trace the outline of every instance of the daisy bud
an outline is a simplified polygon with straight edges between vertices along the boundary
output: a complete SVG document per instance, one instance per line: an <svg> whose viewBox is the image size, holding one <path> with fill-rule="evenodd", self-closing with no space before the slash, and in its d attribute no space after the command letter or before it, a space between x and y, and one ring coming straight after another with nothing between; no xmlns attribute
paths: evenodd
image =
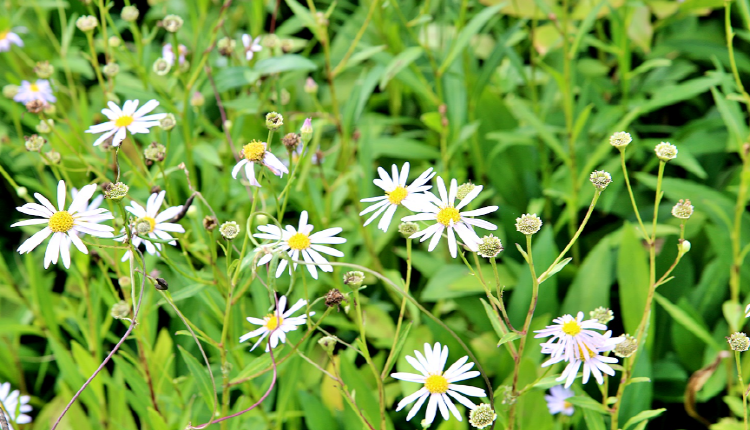
<svg viewBox="0 0 750 430"><path fill-rule="evenodd" d="M478 250L477 252L481 257L490 259L496 257L500 252L504 250L503 246L500 239L491 234L488 236L484 236L481 241L478 245Z"/></svg>
<svg viewBox="0 0 750 430"><path fill-rule="evenodd" d="M306 118L300 130L301 139L305 142L309 142L313 134L313 128L311 122L311 118Z"/></svg>
<svg viewBox="0 0 750 430"><path fill-rule="evenodd" d="M411 236L419 231L419 225L413 222L402 222L398 228L399 233L405 238L407 238Z"/></svg>
<svg viewBox="0 0 750 430"><path fill-rule="evenodd" d="M167 60L163 58L159 58L153 63L152 70L159 76L163 76L169 73L171 69L171 63L167 61Z"/></svg>
<svg viewBox="0 0 750 430"><path fill-rule="evenodd" d="M193 94L190 101L190 105L194 107L200 107L204 105L205 103L205 98L202 93L201 93L197 91L193 93Z"/></svg>
<svg viewBox="0 0 750 430"><path fill-rule="evenodd" d="M614 314L612 310L608 308L603 307L599 307L590 312L591 319L596 319L600 323L605 325L614 319Z"/></svg>
<svg viewBox="0 0 750 430"><path fill-rule="evenodd" d="M680 199L676 205L672 209L672 215L677 218L682 219L689 219L693 213L694 209L689 199Z"/></svg>
<svg viewBox="0 0 750 430"><path fill-rule="evenodd" d="M304 92L308 94L316 94L318 90L318 85L313 78L309 77L307 77L304 87Z"/></svg>
<svg viewBox="0 0 750 430"><path fill-rule="evenodd" d="M332 354L338 339L336 336L326 336L321 338L318 342L318 343L328 354Z"/></svg>
<svg viewBox="0 0 750 430"><path fill-rule="evenodd" d="M131 307L127 302L123 301L119 301L112 306L110 314L114 319L122 319L127 317L130 313Z"/></svg>
<svg viewBox="0 0 750 430"><path fill-rule="evenodd" d="M195 218L197 214L197 209L193 206L192 206L188 208L186 215L190 218Z"/></svg>
<svg viewBox="0 0 750 430"><path fill-rule="evenodd" d="M117 48L121 45L121 41L122 42L120 38L116 36L111 36L110 38L109 36L108 42L109 46L113 48Z"/></svg>
<svg viewBox="0 0 750 430"><path fill-rule="evenodd" d="M157 290L168 290L168 282L163 278L157 278L159 277L155 278L155 283L154 285Z"/></svg>
<svg viewBox="0 0 750 430"><path fill-rule="evenodd" d="M223 375L228 376L232 370L233 368L233 364L230 362L228 361L221 365L221 371Z"/></svg>
<svg viewBox="0 0 750 430"><path fill-rule="evenodd" d="M231 120L225 120L222 125L223 125L224 130L230 131L233 125L233 124Z"/></svg>
<svg viewBox="0 0 750 430"><path fill-rule="evenodd" d="M45 104L43 108L43 112L48 115L53 115L56 113L56 109L55 105L49 104Z"/></svg>
<svg viewBox="0 0 750 430"><path fill-rule="evenodd" d="M620 335L624 340L617 344L614 349L614 353L619 357L624 358L630 357L634 353L636 352L638 345L638 340L634 337L628 334Z"/></svg>
<svg viewBox="0 0 750 430"><path fill-rule="evenodd" d="M747 351L750 346L750 340L747 335L743 332L734 332L731 336L726 338L732 350L742 352Z"/></svg>
<svg viewBox="0 0 750 430"><path fill-rule="evenodd" d="M222 56L231 57L236 47L236 41L233 39L228 37L224 37L217 42L217 47L219 52Z"/></svg>
<svg viewBox="0 0 750 430"><path fill-rule="evenodd" d="M295 133L289 133L282 138L282 144L286 147L288 151L294 151L300 143L300 136Z"/></svg>
<svg viewBox="0 0 750 430"><path fill-rule="evenodd" d="M11 99L15 97L18 93L19 91L19 87L20 86L8 84L10 85L5 85L2 92L4 97Z"/></svg>
<svg viewBox="0 0 750 430"><path fill-rule="evenodd" d="M490 404L481 404L470 412L469 421L472 426L478 429L482 429L489 426L497 419L497 415Z"/></svg>
<svg viewBox="0 0 750 430"><path fill-rule="evenodd" d="M76 21L76 25L78 29L84 32L90 32L98 26L98 21L96 17L88 15L80 16Z"/></svg>
<svg viewBox="0 0 750 430"><path fill-rule="evenodd" d="M431 423L426 420L428 419L423 419L420 423L422 429L427 429L430 427Z"/></svg>
<svg viewBox="0 0 750 430"><path fill-rule="evenodd" d="M160 162L164 160L166 155L166 150L165 146L160 144L156 142L152 142L144 151L144 156L147 160L156 161Z"/></svg>
<svg viewBox="0 0 750 430"><path fill-rule="evenodd" d="M678 152L677 147L667 142L660 142L655 148L655 152L658 158L662 161L667 162L671 160L676 158Z"/></svg>
<svg viewBox="0 0 750 430"><path fill-rule="evenodd" d="M615 147L619 149L623 149L627 146L632 142L632 138L630 134L626 132L615 132L610 138L610 144Z"/></svg>
<svg viewBox="0 0 750 430"><path fill-rule="evenodd" d="M123 20L129 22L133 22L137 20L139 16L139 10L134 6L125 6L122 10L120 15Z"/></svg>
<svg viewBox="0 0 750 430"><path fill-rule="evenodd" d="M41 120L39 124L36 127L36 131L41 134L46 134L51 132L52 128L54 125L54 120L50 119L46 119L48 120Z"/></svg>
<svg viewBox="0 0 750 430"><path fill-rule="evenodd" d="M24 198L28 196L28 191L26 187L21 186L15 189L15 190L18 197Z"/></svg>
<svg viewBox="0 0 750 430"><path fill-rule="evenodd" d="M457 188L457 195L456 195L459 200L463 200L476 186L472 183L468 182L470 183L465 183L461 185Z"/></svg>
<svg viewBox="0 0 750 430"><path fill-rule="evenodd" d="M541 219L535 214L525 214L520 217L516 219L516 224L515 224L517 231L522 233L528 236L537 233L540 229L543 223Z"/></svg>
<svg viewBox="0 0 750 430"><path fill-rule="evenodd" d="M50 161L53 164L59 164L61 160L61 155L60 153L53 150L51 151L50 151L45 154L46 158L47 159L43 159L44 163L49 165Z"/></svg>
<svg viewBox="0 0 750 430"><path fill-rule="evenodd" d="M165 131L168 131L172 129L176 126L176 120L174 115L170 113L168 113L165 117L159 120L159 124L161 128Z"/></svg>
<svg viewBox="0 0 750 430"><path fill-rule="evenodd" d="M263 37L262 42L262 46L266 47L267 48L272 49L280 45L280 39L276 35L272 33L267 35Z"/></svg>
<svg viewBox="0 0 750 430"><path fill-rule="evenodd" d="M128 276L123 276L118 279L118 285L124 288L131 286L131 278Z"/></svg>
<svg viewBox="0 0 750 430"><path fill-rule="evenodd" d="M612 181L611 176L608 172L602 171L595 171L591 173L590 178L591 183L598 189L603 191Z"/></svg>
<svg viewBox="0 0 750 430"><path fill-rule="evenodd" d="M42 100L37 99L29 101L25 105L25 106L28 112L33 113L41 113L44 108L46 104L46 102Z"/></svg>
<svg viewBox="0 0 750 430"><path fill-rule="evenodd" d="M258 225L264 225L268 224L269 221L267 216L263 214L257 214L255 218L255 223Z"/></svg>
<svg viewBox="0 0 750 430"><path fill-rule="evenodd" d="M182 27L183 23L183 19L176 15L172 14L166 16L162 21L163 28L169 32L174 33L178 31Z"/></svg>
<svg viewBox="0 0 750 430"><path fill-rule="evenodd" d="M44 61L42 62L37 62L35 68L34 66L34 71L39 78L43 79L47 79L53 75L54 71L54 66L50 65L48 61Z"/></svg>
<svg viewBox="0 0 750 430"><path fill-rule="evenodd" d="M357 289L361 286L364 281L365 277L364 273L359 271L351 271L346 273L343 277L343 283L353 289Z"/></svg>
<svg viewBox="0 0 750 430"><path fill-rule="evenodd" d="M47 141L42 137L38 135L34 134L30 136L25 136L25 146L28 151L35 152L39 152L43 146Z"/></svg>
<svg viewBox="0 0 750 430"><path fill-rule="evenodd" d="M240 226L235 221L229 221L222 224L219 229L220 234L227 240L233 240L239 235L240 231Z"/></svg>
<svg viewBox="0 0 750 430"><path fill-rule="evenodd" d="M338 289L334 288L327 293L325 297L325 302L326 306L331 307L336 306L338 307L344 299L346 297Z"/></svg>
<svg viewBox="0 0 750 430"><path fill-rule="evenodd" d="M678 244L678 252L680 256L681 256L690 251L691 247L691 243L689 241L682 239Z"/></svg>
<svg viewBox="0 0 750 430"><path fill-rule="evenodd" d="M113 62L106 64L102 69L103 74L108 77L113 77L117 75L118 74L120 69L118 64Z"/></svg>
<svg viewBox="0 0 750 430"><path fill-rule="evenodd" d="M127 195L129 188L127 185L121 182L115 183L107 183L102 186L105 198L115 201L119 201L123 199Z"/></svg>
<svg viewBox="0 0 750 430"><path fill-rule="evenodd" d="M266 127L270 130L276 130L283 125L283 116L276 112L269 112L266 116L266 123L265 121Z"/></svg>
<svg viewBox="0 0 750 430"><path fill-rule="evenodd" d="M323 12L317 12L314 17L317 24L321 26L327 26L329 22L327 17L326 16Z"/></svg>
<svg viewBox="0 0 750 430"><path fill-rule="evenodd" d="M216 217L214 216L205 216L203 220L203 225L206 230L211 231L215 229L218 225L218 221Z"/></svg>

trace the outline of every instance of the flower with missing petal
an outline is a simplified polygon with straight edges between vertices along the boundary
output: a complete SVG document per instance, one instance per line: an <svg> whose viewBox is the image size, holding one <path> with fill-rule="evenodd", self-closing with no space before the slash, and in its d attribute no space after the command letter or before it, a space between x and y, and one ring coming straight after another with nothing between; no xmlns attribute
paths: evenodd
<svg viewBox="0 0 750 430"><path fill-rule="evenodd" d="M66 268L70 268L70 247L71 243L84 254L88 254L88 250L79 237L81 233L103 238L112 238L114 229L109 226L98 224L103 221L113 219L113 215L107 209L99 209L87 210L91 197L98 187L93 184L83 187L73 200L68 209L64 210L66 195L65 181L61 180L58 184L57 195L58 204L57 208L46 198L38 193L33 194L41 204L29 203L17 208L19 212L41 218L22 221L12 224L11 227L44 224L48 224L45 228L32 236L19 246L18 250L20 254L28 253L37 247L42 241L51 236L44 258L44 268L48 268L50 263L58 264L58 255Z"/></svg>
<svg viewBox="0 0 750 430"><path fill-rule="evenodd" d="M361 202L368 203L375 203L360 212L359 216L374 212L365 222L363 226L366 226L379 216L383 215L378 224L378 229L386 232L399 205L403 206L412 211L419 211L423 204L424 192L433 187L426 183L435 175L430 167L410 184L406 186L410 165L407 161L402 168L400 174L396 165L392 165L392 173L391 177L382 167L378 167L379 179L374 179L373 183L384 191L385 195L381 196L362 199Z"/></svg>
<svg viewBox="0 0 750 430"><path fill-rule="evenodd" d="M138 235L147 236L153 239L164 240L170 241L169 244L175 246L177 243L169 233L172 232L181 233L185 232L184 228L179 224L168 222L182 211L183 205L171 207L159 212L166 195L166 191L162 191L150 195L145 209L133 200L130 205L124 208L137 218L132 228L132 245L138 247L141 243L145 244L147 252L152 255L159 255L159 252L162 248L162 244L156 243L141 239ZM130 257L131 252L127 251L121 261L127 261ZM120 240L123 241L127 239L126 235Z"/></svg>
<svg viewBox="0 0 750 430"><path fill-rule="evenodd" d="M34 83L24 80L19 88L17 94L13 97L14 101L25 104L37 100L47 103L52 103L56 102L56 98L53 94L51 87L48 80L38 79Z"/></svg>
<svg viewBox="0 0 750 430"><path fill-rule="evenodd" d="M573 415L574 411L574 406L566 400L575 395L573 391L560 385L550 387L550 392L545 397L550 414L554 415L560 413L569 416Z"/></svg>
<svg viewBox="0 0 750 430"><path fill-rule="evenodd" d="M254 168L255 163L267 167L275 176L283 177L284 173L289 173L287 167L274 155L268 150L266 142L254 140L244 146L240 153L241 160L235 166L232 171L232 177L236 179L238 174L244 165L245 175L250 183L250 185L262 187L255 177Z"/></svg>
<svg viewBox="0 0 750 430"><path fill-rule="evenodd" d="M254 39L248 34L243 34L242 38L242 42L244 47L246 59L248 61L252 60L253 57L256 52L260 52L262 50L262 46L260 45L261 37L259 36Z"/></svg>
<svg viewBox="0 0 750 430"><path fill-rule="evenodd" d="M490 206L473 210L461 212L463 208L476 198L482 190L484 186L478 185L462 199L459 204L455 205L458 185L456 179L451 180L450 192L447 192L442 177L437 177L437 187L441 198L429 191L425 192L425 196L419 209L422 213L404 217L401 221L436 221L434 224L414 234L410 238L421 237L421 243L431 237L428 250L433 252L445 230L447 234L449 249L452 257L457 257L457 242L455 237L456 233L468 248L474 252L479 251L478 246L482 241L472 228L476 227L488 230L497 230L496 226L488 222L474 217L488 214L497 210L498 206Z"/></svg>
<svg viewBox="0 0 750 430"><path fill-rule="evenodd" d="M27 414L32 411L32 406L29 405L30 397L26 395L20 395L19 389L11 391L11 383L7 382L0 384L0 403L2 403L4 410L7 411L10 416L5 418L10 418L9 426L9 430L14 430L12 423L19 424L27 424L32 422L32 418Z"/></svg>
<svg viewBox="0 0 750 430"><path fill-rule="evenodd" d="M407 405L416 401L407 416L407 421L412 419L428 399L425 422L430 425L434 420L438 408L444 421L450 419L450 412L458 421L462 421L462 415L453 403L454 399L472 411L478 406L463 395L475 397L486 397L485 391L479 388L455 383L479 376L481 372L469 370L474 366L474 363L467 363L468 356L463 357L457 361L446 370L444 370L448 357L448 347L435 342L434 346L424 343L424 356L418 351L414 351L415 357L406 356L407 362L417 370L420 374L404 373L399 372L391 374L393 378L405 381L424 384L419 390L401 400L398 405L396 411L400 411Z"/></svg>
<svg viewBox="0 0 750 430"><path fill-rule="evenodd" d="M142 133L145 134L149 133L149 127L160 126L160 120L166 117L166 113L147 115L146 114L154 110L160 103L154 99L147 102L138 110L139 100L126 100L121 110L113 101L108 102L109 108L106 108L101 111L110 121L92 126L84 132L93 134L102 133L93 144L93 146L98 146L110 137L113 137L112 146L119 146L126 136L127 130L132 134Z"/></svg>
<svg viewBox="0 0 750 430"><path fill-rule="evenodd" d="M306 324L307 315L292 317L295 312L307 305L307 301L303 299L298 300L292 307L285 311L287 300L286 296L281 296L278 301L278 307L274 312L266 315L263 319L248 317L247 321L253 324L262 326L240 337L239 341L244 342L254 337L261 336L251 349L252 352L266 337L270 335L268 344L266 347L266 353L272 348L276 348L279 342L285 343L286 337L286 333L296 330L298 326ZM311 311L308 315L312 316L316 313Z"/></svg>
<svg viewBox="0 0 750 430"><path fill-rule="evenodd" d="M324 253L336 257L344 257L343 252L325 245L334 244L342 244L346 242L345 238L335 237L343 230L339 228L331 228L312 234L314 226L308 223L308 211L302 211L298 229L288 224L284 230L273 224L258 226L258 230L263 233L254 233L254 237L276 241L274 252L281 251L286 252L292 260L300 261L300 256L307 263L306 267L315 280L318 276L316 267L325 272L332 272L333 268L320 253ZM279 278L288 264L287 259L280 259L275 276ZM273 258L273 254L266 254L258 260L258 266L266 264ZM291 275L292 268L296 269L298 263L292 263L290 270Z"/></svg>

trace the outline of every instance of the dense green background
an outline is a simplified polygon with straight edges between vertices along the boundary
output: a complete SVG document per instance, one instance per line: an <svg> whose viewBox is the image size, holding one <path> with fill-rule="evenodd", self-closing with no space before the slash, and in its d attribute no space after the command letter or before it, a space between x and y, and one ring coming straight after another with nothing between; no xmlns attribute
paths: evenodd
<svg viewBox="0 0 750 430"><path fill-rule="evenodd" d="M114 23L125 43L107 54L120 65L121 73L105 85L109 98L161 101L161 111L175 113L179 125L169 133L156 129L124 144L120 162L133 198L144 203L152 186L166 186L157 167L145 168L140 149L154 140L171 146L165 163L170 205L181 204L191 194L178 163L187 162L193 182L223 221L234 220L243 225L251 210L247 192L229 173L235 161L221 127L221 117L201 59L210 66L230 121L234 145L265 138L264 113L274 110L285 115L284 133L297 131L305 117L314 117L315 133L311 147L323 150L323 166L311 164L312 150L304 157L283 219L295 224L300 210L308 210L315 228L343 227L345 262L364 265L398 282L405 274L405 243L392 224L387 234L361 224L359 199L379 193L372 183L376 167L411 162L413 177L431 165L441 176L484 185L486 189L472 207L496 203L501 209L489 217L506 247L498 262L510 319L520 327L531 297L531 278L514 243L525 243L513 224L522 213L537 212L546 223L535 239L535 261L545 268L564 246L583 215L595 190L586 179L592 170L607 170L613 175L575 249L573 263L543 285L532 328L540 328L559 315L608 306L614 310L613 334L632 333L640 320L648 286L647 250L641 244L616 151L608 143L609 134L625 129L635 137L626 154L635 196L645 220L652 219L657 161L652 148L663 139L677 145L680 155L666 166L659 226L658 275L676 258L679 223L668 214L676 200L689 197L697 209L685 231L693 247L664 286L635 375L653 380L627 388L620 423L644 409L668 408L648 429L700 428L683 407L688 377L716 359L731 331L721 307L729 298L734 216L742 170L741 145L748 140L747 108L734 81L726 43L724 0L648 1L543 0L473 1L315 1L316 8L328 14L326 28L297 0L280 1L274 32L293 47L291 53L266 48L249 64L238 48L229 61L209 49L216 37L269 34L276 1L234 1L225 12L216 1L140 1L137 28L119 19L120 1L112 6L108 37ZM35 422L27 428L46 429L128 327L109 316L110 307L131 292L117 282L129 269L105 249L97 259L75 253L73 267L42 270L43 248L23 257L13 251L35 229L9 229L21 216L10 208L24 203L6 177L1 190L6 209L0 242L0 379L33 396ZM179 429L208 420L212 396L203 360L184 324L148 282L137 329L106 369L83 394L64 422L66 429ZM91 146L93 138L82 131L101 120L105 93L96 80L85 35L74 27L75 17L100 11L79 1L4 0L0 28L23 27L24 48L0 54L0 85L32 79L34 62L48 59L55 67L57 133L46 136L76 186L106 180L90 173L71 148L113 181L112 153ZM514 368L480 302L482 287L443 242L433 254L415 244L412 294L470 345L498 389ZM218 232L207 232L200 223L210 210L196 199L196 212L182 221L188 232L167 254L181 274L158 258L147 257L147 272L158 270L184 315L209 338L220 340L225 306L224 256L211 264ZM276 354L290 357L279 368L279 384L261 408L229 421L227 428L351 429L362 425L330 380L286 346ZM267 314L269 296L247 267L240 278L251 286L232 309L228 347L229 381L253 380L232 386L232 412L248 406L269 387L268 357L235 340L251 328L243 318ZM0 164L18 185L51 197L57 180L38 154L25 152L22 136L33 133L39 119L8 98L0 98ZM362 294L370 352L380 369L390 347L400 304L400 297L372 276ZM697 411L711 423L743 412L730 359L725 361L697 394ZM341 376L367 414L377 416L377 395L369 367L353 350L337 346ZM189 48L190 70L161 77L150 71L164 44L175 40L155 24L168 13L180 14L186 22L176 37ZM465 354L445 331L409 305L406 319L412 324L396 368L411 371L402 355L437 340L451 346L450 362ZM747 0L732 1L736 68L741 79L750 76L750 17ZM520 429L562 428L563 424L548 414L541 389L534 389L519 401ZM424 414L405 424L406 410L394 413L396 402L414 386L386 379L388 428L417 428ZM318 297L341 284L342 267L315 282L299 271L292 297ZM353 316L332 312L320 327L351 343L358 335ZM538 342L533 341L522 363L522 383L541 375ZM277 213L275 194L285 186L287 177L264 184L261 209ZM331 370L316 333L299 348L312 360ZM221 350L204 341L221 393ZM743 264L740 273L743 304L750 284L750 270ZM750 239L750 217L742 215L740 246ZM316 98L302 91L308 75L320 85ZM100 63L105 59L101 27L93 34ZM194 90L204 94L205 106L193 108L187 103ZM465 429L469 424L438 420L432 428ZM587 428L580 409L566 425ZM592 382L584 390L599 401L600 393ZM286 292L290 277L281 277L276 290ZM715 429L742 428L729 419ZM302 331L289 335L291 345L301 339ZM278 133L271 147L282 155ZM325 309L320 301L313 308L321 316ZM498 397L498 414L508 414ZM159 411L153 407L150 379Z"/></svg>

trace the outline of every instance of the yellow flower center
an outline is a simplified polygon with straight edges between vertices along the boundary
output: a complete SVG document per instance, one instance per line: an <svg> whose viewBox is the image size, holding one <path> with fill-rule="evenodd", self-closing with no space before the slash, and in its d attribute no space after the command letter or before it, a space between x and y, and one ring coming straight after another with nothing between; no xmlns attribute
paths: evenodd
<svg viewBox="0 0 750 430"><path fill-rule="evenodd" d="M438 212L436 218L438 222L446 226L450 226L460 221L461 218L459 212L456 208L450 206L442 209Z"/></svg>
<svg viewBox="0 0 750 430"><path fill-rule="evenodd" d="M580 333L582 329L581 327L576 320L571 320L563 324L562 331L566 334L570 335L571 336L575 336Z"/></svg>
<svg viewBox="0 0 750 430"><path fill-rule="evenodd" d="M449 383L445 377L441 375L432 375L427 377L425 381L425 388L431 393L435 393L442 394L447 392Z"/></svg>
<svg viewBox="0 0 750 430"><path fill-rule="evenodd" d="M115 126L118 127L124 127L128 126L133 123L134 119L133 117L128 115L123 115L125 116L120 116L115 122Z"/></svg>
<svg viewBox="0 0 750 430"><path fill-rule="evenodd" d="M583 346L579 345L578 349L579 349L580 356L584 361L590 358L593 358L596 354L595 352L588 348L588 346L584 345Z"/></svg>
<svg viewBox="0 0 750 430"><path fill-rule="evenodd" d="M282 324L283 320L283 318L272 315L270 314L266 316L267 320L265 326L269 331L275 330L277 328Z"/></svg>
<svg viewBox="0 0 750 430"><path fill-rule="evenodd" d="M74 218L69 212L65 211L59 211L54 214L50 217L48 225L51 230L56 233L60 232L64 233L68 231L73 227L74 223Z"/></svg>
<svg viewBox="0 0 750 430"><path fill-rule="evenodd" d="M5 31L0 31L0 40L3 40L7 38L7 36L10 32L10 30L3 30Z"/></svg>
<svg viewBox="0 0 750 430"><path fill-rule="evenodd" d="M155 228L156 222L154 218L146 216L136 219L136 228L140 234L145 234L152 233ZM147 222L149 226L148 231L141 231ZM143 225L143 227L139 227L139 225Z"/></svg>
<svg viewBox="0 0 750 430"><path fill-rule="evenodd" d="M573 404L567 401L564 401L563 405L565 409L573 407Z"/></svg>
<svg viewBox="0 0 750 430"><path fill-rule="evenodd" d="M408 191L403 187L399 186L390 192L387 192L386 194L390 203L395 204L399 204L408 196Z"/></svg>
<svg viewBox="0 0 750 430"><path fill-rule="evenodd" d="M261 141L254 140L247 144L243 146L243 153L245 158L250 161L256 162L260 162L263 160L266 150L265 145Z"/></svg>
<svg viewBox="0 0 750 430"><path fill-rule="evenodd" d="M35 84L30 84L30 90L33 92L39 92L39 90L40 90L38 85L34 83Z"/></svg>
<svg viewBox="0 0 750 430"><path fill-rule="evenodd" d="M288 240L288 244L291 249L298 250L303 250L309 248L311 244L311 242L309 238L306 234L302 233L296 233Z"/></svg>

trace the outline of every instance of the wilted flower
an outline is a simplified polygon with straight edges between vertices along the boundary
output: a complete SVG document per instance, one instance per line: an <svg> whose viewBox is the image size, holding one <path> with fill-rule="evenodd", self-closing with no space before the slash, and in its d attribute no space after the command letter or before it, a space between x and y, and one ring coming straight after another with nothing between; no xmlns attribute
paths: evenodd
<svg viewBox="0 0 750 430"><path fill-rule="evenodd" d="M276 130L283 125L283 116L276 112L269 112L266 116L266 123L265 121L266 127L270 130Z"/></svg>
<svg viewBox="0 0 750 430"><path fill-rule="evenodd" d="M165 146L156 142L152 142L144 151L144 157L148 160L161 162L165 159L166 153L165 154L166 149Z"/></svg>
<svg viewBox="0 0 750 430"><path fill-rule="evenodd" d="M633 141L630 134L626 132L615 132L610 138L610 144L615 147L619 148L623 148Z"/></svg>
<svg viewBox="0 0 750 430"><path fill-rule="evenodd" d="M520 217L516 219L516 224L515 224L517 231L522 233L526 235L533 235L539 231L543 223L541 219L535 214L525 214Z"/></svg>
<svg viewBox="0 0 750 430"><path fill-rule="evenodd" d="M604 190L612 181L611 175L607 172L603 171L595 171L591 173L590 178L591 183L599 190Z"/></svg>
<svg viewBox="0 0 750 430"><path fill-rule="evenodd" d="M282 139L282 144L290 151L294 151L300 143L300 136L295 133L287 133Z"/></svg>
<svg viewBox="0 0 750 430"><path fill-rule="evenodd" d="M36 134L29 136L25 136L25 146L28 151L39 152L43 146L47 141L42 137Z"/></svg>
<svg viewBox="0 0 750 430"><path fill-rule="evenodd" d="M84 32L90 32L98 26L98 21L96 17L88 15L80 16L76 21L76 25L78 29Z"/></svg>
<svg viewBox="0 0 750 430"><path fill-rule="evenodd" d="M44 108L47 104L45 101L36 99L38 100L32 100L26 103L25 106L28 112L31 113L40 113Z"/></svg>
<svg viewBox="0 0 750 430"><path fill-rule="evenodd" d="M341 304L345 297L337 288L333 288L326 294L325 298L325 302L326 306L330 307L337 306Z"/></svg>
<svg viewBox="0 0 750 430"><path fill-rule="evenodd" d="M229 221L222 224L219 229L220 234L227 240L232 240L236 238L240 232L240 228L239 224L233 221Z"/></svg>
<svg viewBox="0 0 750 430"><path fill-rule="evenodd" d="M133 22L137 20L139 16L139 10L134 6L125 6L122 10L120 15L123 20L129 22Z"/></svg>
<svg viewBox="0 0 750 430"><path fill-rule="evenodd" d="M470 412L469 419L470 424L474 427L478 429L482 429L489 426L496 420L497 416L491 405L482 403Z"/></svg>
<svg viewBox="0 0 750 430"><path fill-rule="evenodd" d="M625 358L630 357L637 350L638 344L638 340L634 337L628 334L625 334L619 337L623 339L623 340L615 346L613 351L618 357Z"/></svg>
<svg viewBox="0 0 750 430"><path fill-rule="evenodd" d="M667 142L660 142L655 148L655 152L658 158L662 161L667 162L671 160L676 158L678 152L677 148L673 145Z"/></svg>
<svg viewBox="0 0 750 430"><path fill-rule="evenodd" d="M503 246L500 239L491 234L483 237L481 242L478 246L478 253L481 257L486 258L495 258L500 252L504 250Z"/></svg>
<svg viewBox="0 0 750 430"><path fill-rule="evenodd" d="M171 14L166 16L165 16L162 22L163 27L169 32L174 33L178 31L182 27L183 23L183 19L177 15Z"/></svg>
<svg viewBox="0 0 750 430"><path fill-rule="evenodd" d="M419 224L412 222L402 222L398 228L399 233L405 238L407 238L415 233L419 232Z"/></svg>
<svg viewBox="0 0 750 430"><path fill-rule="evenodd" d="M218 221L216 217L214 216L205 216L203 220L203 225L206 230L210 231L214 230L217 226L218 225Z"/></svg>
<svg viewBox="0 0 750 430"><path fill-rule="evenodd" d="M689 199L680 199L676 205L672 209L672 215L677 218L682 219L689 219L693 213L694 209Z"/></svg>

